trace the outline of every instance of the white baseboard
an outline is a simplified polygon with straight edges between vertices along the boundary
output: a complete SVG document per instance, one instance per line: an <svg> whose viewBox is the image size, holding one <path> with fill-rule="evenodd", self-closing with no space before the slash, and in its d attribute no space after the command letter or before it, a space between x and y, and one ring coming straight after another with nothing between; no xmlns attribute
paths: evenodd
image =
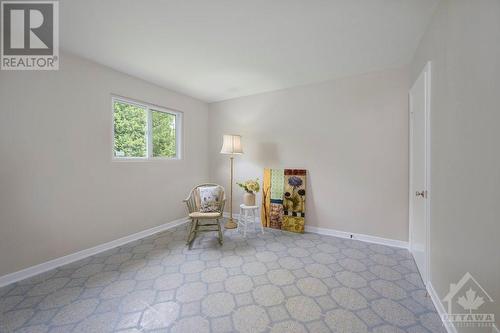
<svg viewBox="0 0 500 333"><path fill-rule="evenodd" d="M223 217L228 218L230 217L230 214L227 212L223 212ZM233 213L233 217L234 219L238 219L239 218L239 214Z"/></svg>
<svg viewBox="0 0 500 333"><path fill-rule="evenodd" d="M430 281L427 284L427 291L441 319L445 318L445 316L447 313L438 295L432 285ZM452 323L447 323L443 322L443 324L448 333L457 333L457 331L455 327Z"/></svg>
<svg viewBox="0 0 500 333"><path fill-rule="evenodd" d="M88 257L111 249L149 236L172 228L187 222L189 218L185 217L155 227L102 244L68 255L61 257L12 273L0 277L0 287L37 275L50 270Z"/></svg>
<svg viewBox="0 0 500 333"><path fill-rule="evenodd" d="M492 333L500 333L500 330L495 324L492 328Z"/></svg>
<svg viewBox="0 0 500 333"><path fill-rule="evenodd" d="M304 231L314 233L325 235L336 236L336 237L352 239L366 242L378 244L395 247L401 248L408 249L408 242L397 240L368 235L346 232L328 228L323 228L311 226L306 226Z"/></svg>
<svg viewBox="0 0 500 333"><path fill-rule="evenodd" d="M404 241L390 239L374 236L369 235L346 232L328 228L323 228L305 225L305 231L307 232L344 238L357 240L372 243L384 245L401 248L408 249L409 247L409 243ZM233 218L237 219L239 218L239 214L233 213ZM228 218L230 213L224 212L224 217ZM260 224L260 217L257 218Z"/></svg>

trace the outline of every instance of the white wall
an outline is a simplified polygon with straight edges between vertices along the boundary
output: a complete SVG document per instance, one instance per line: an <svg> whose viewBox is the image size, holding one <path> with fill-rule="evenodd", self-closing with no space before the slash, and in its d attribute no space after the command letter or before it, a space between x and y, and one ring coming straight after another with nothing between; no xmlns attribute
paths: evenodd
<svg viewBox="0 0 500 333"><path fill-rule="evenodd" d="M193 185L208 180L207 145L207 108L206 104L68 54L62 53L60 71L45 72L39 71L0 71L0 276L12 272L134 233L185 216L185 207L181 201ZM184 111L184 158L178 161L113 162L111 136L112 130L111 97L112 93Z"/></svg>
<svg viewBox="0 0 500 333"><path fill-rule="evenodd" d="M500 322L500 230L500 156L499 151L500 127L500 0L460 1L445 1L441 2L417 50L411 66L411 76L414 81L428 60L432 60L431 155L432 208L431 215L431 281L441 299L448 293L450 283L456 283L468 270L494 299L495 303L480 307L480 313L495 311L498 327ZM490 328L483 332L491 332Z"/></svg>
<svg viewBox="0 0 500 333"><path fill-rule="evenodd" d="M365 234L406 241L408 237L408 114L407 100L408 80L407 69L403 68L367 74L343 79L229 100L209 105L209 145L210 173L212 180L229 187L229 161L227 156L219 154L223 134L241 133L245 154L235 159L235 177L237 181L258 177L262 180L263 168L303 168L308 169L306 209L306 221L307 225ZM242 202L242 192L239 188L235 194L234 210Z"/></svg>

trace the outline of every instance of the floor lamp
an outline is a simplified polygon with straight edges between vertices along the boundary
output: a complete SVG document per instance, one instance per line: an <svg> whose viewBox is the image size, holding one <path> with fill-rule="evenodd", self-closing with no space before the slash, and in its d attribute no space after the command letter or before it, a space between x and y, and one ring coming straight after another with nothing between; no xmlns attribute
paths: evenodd
<svg viewBox="0 0 500 333"><path fill-rule="evenodd" d="M230 216L224 227L227 229L233 229L237 227L237 225L233 219L233 207L232 203L233 187L233 165L234 155L243 154L241 143L241 135L228 135L224 134L223 137L223 143L220 154L230 154L230 201L229 205L230 209Z"/></svg>

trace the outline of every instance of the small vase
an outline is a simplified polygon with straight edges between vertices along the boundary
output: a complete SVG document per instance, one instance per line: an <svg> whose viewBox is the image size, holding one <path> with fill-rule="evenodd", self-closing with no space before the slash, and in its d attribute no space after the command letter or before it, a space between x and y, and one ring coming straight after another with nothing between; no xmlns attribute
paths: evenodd
<svg viewBox="0 0 500 333"><path fill-rule="evenodd" d="M243 203L247 206L255 206L255 194L252 192L245 192L243 198Z"/></svg>

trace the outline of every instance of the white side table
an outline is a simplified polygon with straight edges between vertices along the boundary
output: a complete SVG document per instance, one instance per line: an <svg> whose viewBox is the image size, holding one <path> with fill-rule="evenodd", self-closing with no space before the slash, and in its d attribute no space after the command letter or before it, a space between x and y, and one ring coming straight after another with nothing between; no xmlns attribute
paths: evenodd
<svg viewBox="0 0 500 333"><path fill-rule="evenodd" d="M240 208L240 212L238 224L243 226L243 233L244 237L246 237L247 227L248 223L253 223L254 229L255 232L256 230L257 216L258 216L259 206L247 206L241 203ZM260 224L261 232L264 233L264 228L263 228L262 224Z"/></svg>

